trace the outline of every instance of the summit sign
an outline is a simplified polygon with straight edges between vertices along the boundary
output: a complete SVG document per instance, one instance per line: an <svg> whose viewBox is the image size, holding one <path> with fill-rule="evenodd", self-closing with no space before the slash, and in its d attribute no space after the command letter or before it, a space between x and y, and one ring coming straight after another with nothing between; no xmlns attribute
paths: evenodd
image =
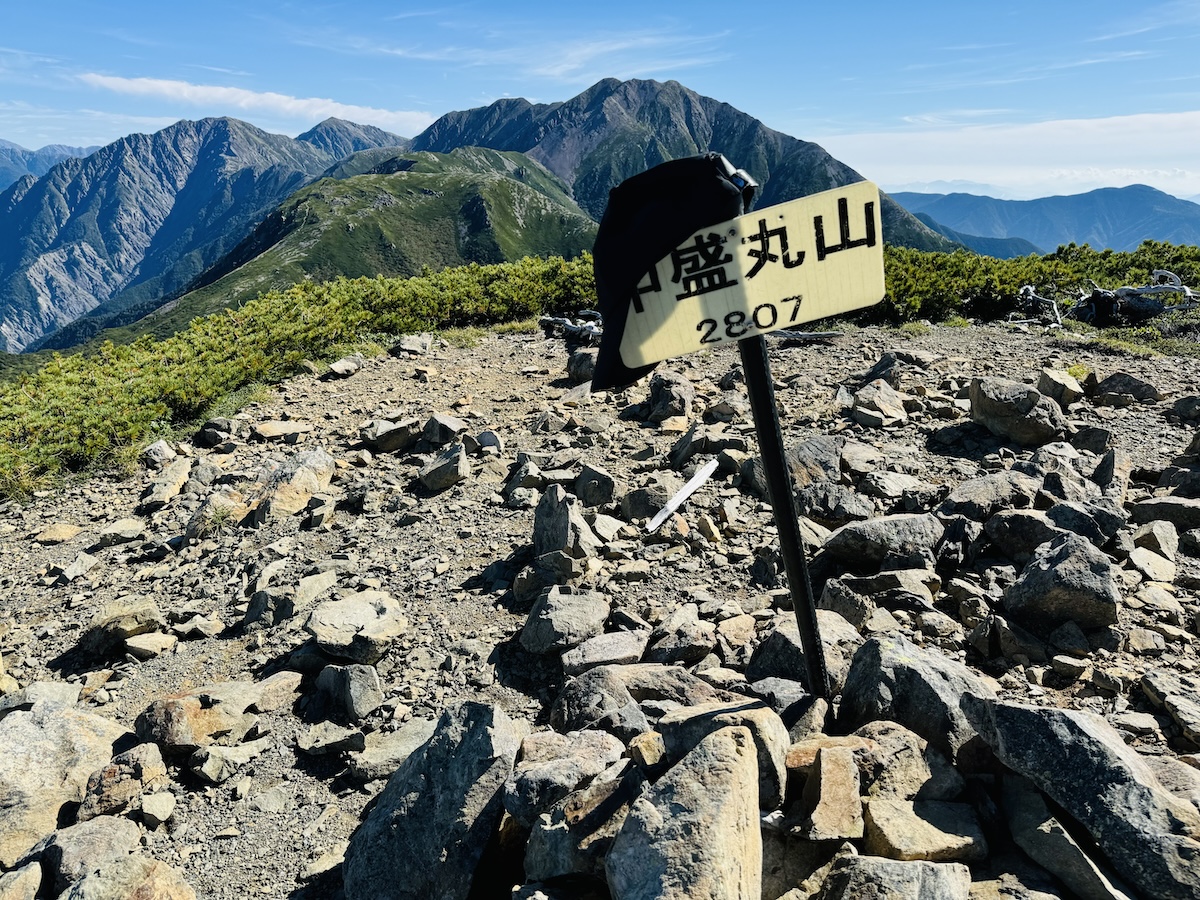
<svg viewBox="0 0 1200 900"><path fill-rule="evenodd" d="M878 188L870 182L861 182L755 211L699 231L656 264L641 281L631 299L620 344L621 362L632 368L874 305L885 294L882 231Z"/></svg>

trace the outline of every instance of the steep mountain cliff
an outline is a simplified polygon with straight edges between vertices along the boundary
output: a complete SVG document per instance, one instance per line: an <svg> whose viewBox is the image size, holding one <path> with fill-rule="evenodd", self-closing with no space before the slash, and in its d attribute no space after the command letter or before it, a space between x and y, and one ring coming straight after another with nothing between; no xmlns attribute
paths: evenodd
<svg viewBox="0 0 1200 900"><path fill-rule="evenodd" d="M178 291L240 241L257 220L336 161L327 148L366 140L364 129L339 134L338 123L324 123L309 133L314 142L274 135L232 118L180 122L152 135L130 135L85 158L63 160L39 179L21 178L0 195L0 334L10 351L22 349L103 304L109 313Z"/></svg>
<svg viewBox="0 0 1200 900"><path fill-rule="evenodd" d="M446 152L456 147L473 145L525 152L571 186L578 205L598 220L603 213L610 188L632 175L666 160L717 150L753 176L762 187L756 205L765 206L864 179L818 146L778 132L727 104L695 93L677 82L605 79L567 102L534 105L523 99L504 99L485 107L444 115L413 140L412 149ZM929 229L885 196L882 210L886 237L891 242L927 249L946 249L954 245Z"/></svg>

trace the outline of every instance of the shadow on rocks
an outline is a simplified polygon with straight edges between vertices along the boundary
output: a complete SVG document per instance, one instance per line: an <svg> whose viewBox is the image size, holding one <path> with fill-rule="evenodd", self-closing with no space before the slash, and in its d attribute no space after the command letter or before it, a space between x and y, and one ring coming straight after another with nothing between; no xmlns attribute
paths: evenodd
<svg viewBox="0 0 1200 900"><path fill-rule="evenodd" d="M565 679L560 660L556 657L533 654L520 645L518 633L496 646L489 660L494 667L497 679L503 686L520 692L537 699L542 705L542 711L538 714L537 724L544 724L548 719L548 710L563 688Z"/></svg>

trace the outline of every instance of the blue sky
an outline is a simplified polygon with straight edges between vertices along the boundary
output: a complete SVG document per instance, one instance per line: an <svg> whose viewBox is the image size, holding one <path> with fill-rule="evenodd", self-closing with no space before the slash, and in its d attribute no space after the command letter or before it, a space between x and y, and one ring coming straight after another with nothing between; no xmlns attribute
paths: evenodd
<svg viewBox="0 0 1200 900"><path fill-rule="evenodd" d="M983 184L974 191L1020 199L1143 182L1185 198L1200 194L1200 0L1141 3L1067 0L903 3L889 2L630 3L466 2L452 3L305 2L114 3L0 0L0 137L31 149L47 144L100 145L132 132L152 132L182 118L229 115L293 136L333 114L412 137L442 113L518 96L537 102L565 101L603 77L673 79L704 95L730 103L779 131L817 143L888 190L943 182Z"/></svg>

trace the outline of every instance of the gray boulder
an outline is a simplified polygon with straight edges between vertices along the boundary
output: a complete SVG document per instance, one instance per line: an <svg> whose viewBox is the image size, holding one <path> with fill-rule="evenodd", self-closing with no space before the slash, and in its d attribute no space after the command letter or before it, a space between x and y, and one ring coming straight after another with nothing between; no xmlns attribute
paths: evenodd
<svg viewBox="0 0 1200 900"><path fill-rule="evenodd" d="M407 630L408 623L397 601L385 592L368 589L340 599L323 602L314 608L305 626L322 650L335 657L365 664L374 664L385 654L393 641Z"/></svg>
<svg viewBox="0 0 1200 900"><path fill-rule="evenodd" d="M20 863L21 865L35 860L41 863L44 879L52 888L55 896L59 895L90 870L112 860L127 856L139 847L140 831L137 825L128 819L111 816L101 816L85 822L57 830L39 842Z"/></svg>
<svg viewBox="0 0 1200 900"><path fill-rule="evenodd" d="M877 566L890 554L908 555L933 550L944 535L945 527L933 514L897 514L845 524L831 533L821 548L840 561L859 569L868 566Z"/></svg>
<svg viewBox="0 0 1200 900"><path fill-rule="evenodd" d="M940 863L924 861L900 861L871 856L844 855L835 860L829 872L813 900L919 900L968 900L971 887L971 874L967 866L960 863Z"/></svg>
<svg viewBox="0 0 1200 900"><path fill-rule="evenodd" d="M710 734L722 728L736 726L748 728L754 740L758 763L759 807L764 810L776 810L783 801L786 778L785 758L790 741L788 731L779 715L764 704L748 699L732 703L716 702L671 710L661 717L655 728L662 736L667 758L673 760L681 759Z"/></svg>
<svg viewBox="0 0 1200 900"><path fill-rule="evenodd" d="M504 805L509 814L526 827L531 827L537 818L577 788L605 771L624 754L624 744L610 734L598 731L575 731L564 735L551 731L541 731L529 735L522 741L520 759L505 786Z"/></svg>
<svg viewBox="0 0 1200 900"><path fill-rule="evenodd" d="M129 735L124 728L101 716L52 704L35 704L32 710L11 712L0 721L0 776L0 866L10 868L38 841L57 827L60 810L65 806L82 800L89 775L112 760L114 743Z"/></svg>
<svg viewBox="0 0 1200 900"><path fill-rule="evenodd" d="M1200 811L1167 791L1135 750L1127 746L1119 733L1098 716L1080 711L1032 707L973 696L963 698L963 708L971 723L1002 763L1030 780L1086 828L1113 866L1145 895L1166 900L1197 900L1200 896Z"/></svg>
<svg viewBox="0 0 1200 900"><path fill-rule="evenodd" d="M419 471L418 477L421 483L430 491L443 491L469 477L472 470L463 443L455 443L438 455Z"/></svg>
<svg viewBox="0 0 1200 900"><path fill-rule="evenodd" d="M1067 533L1059 536L1038 548L1015 582L1005 591L1003 601L1006 609L1017 619L1054 626L1069 620L1077 622L1082 628L1095 628L1116 623L1121 597L1116 587L1116 570L1109 558L1083 537Z"/></svg>
<svg viewBox="0 0 1200 900"><path fill-rule="evenodd" d="M610 612L610 603L601 593L551 585L539 595L519 636L520 644L531 653L540 654L563 651L601 634Z"/></svg>
<svg viewBox="0 0 1200 900"><path fill-rule="evenodd" d="M578 498L564 490L560 485L552 484L545 491L535 509L533 539L535 556L562 550L574 558L583 558L596 553L602 545L583 516L582 505Z"/></svg>
<svg viewBox="0 0 1200 900"><path fill-rule="evenodd" d="M1032 386L1003 379L977 377L972 380L969 391L972 420L982 425L994 434L1027 447L1037 446L1061 439L1066 429L1066 421L1058 404Z"/></svg>
<svg viewBox="0 0 1200 900"><path fill-rule="evenodd" d="M564 732L589 728L599 728L615 735L625 741L651 728L648 717L638 704L644 700L665 701L685 706L725 699L726 695L680 667L642 663L634 665L598 666L567 682L551 709L550 722L555 729Z"/></svg>
<svg viewBox="0 0 1200 900"><path fill-rule="evenodd" d="M879 719L890 719L918 734L967 772L978 771L990 760L990 752L960 707L960 700L967 695L994 699L996 693L985 681L964 665L948 658L940 652L921 649L900 635L871 637L854 656L842 694L841 713L843 724L852 729Z"/></svg>
<svg viewBox="0 0 1200 900"><path fill-rule="evenodd" d="M466 900L477 865L503 814L502 792L521 742L514 724L500 708L468 701L443 714L431 739L409 757L393 775L347 846L343 871L346 897L379 900L423 900L430 897Z"/></svg>

